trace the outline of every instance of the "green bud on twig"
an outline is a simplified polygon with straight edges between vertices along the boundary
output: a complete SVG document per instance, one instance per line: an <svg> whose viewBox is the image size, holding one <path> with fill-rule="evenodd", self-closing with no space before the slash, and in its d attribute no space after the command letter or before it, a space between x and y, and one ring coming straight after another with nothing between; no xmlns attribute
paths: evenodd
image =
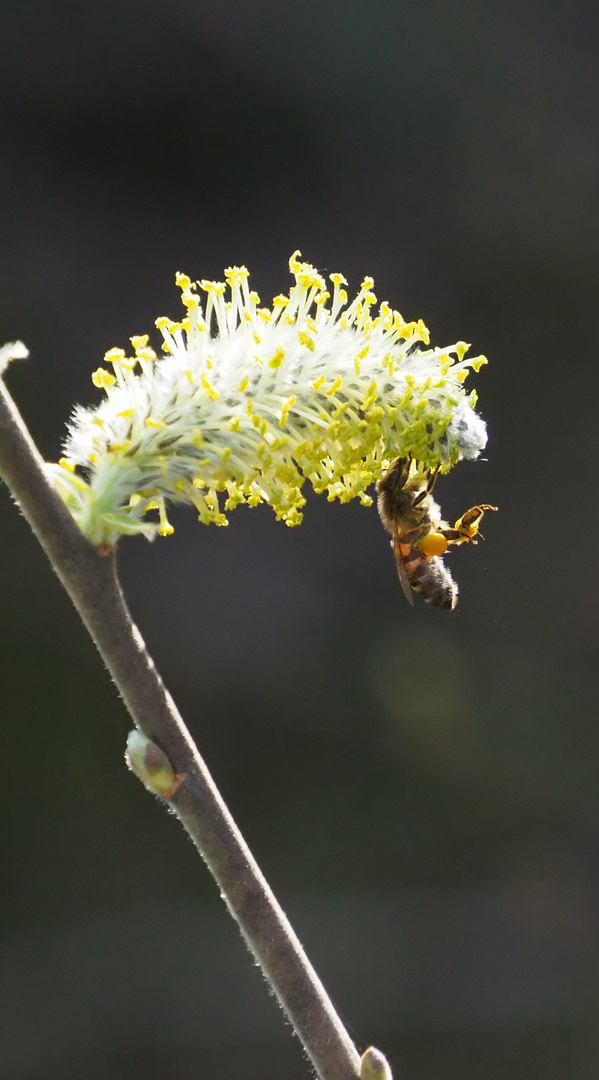
<svg viewBox="0 0 599 1080"><path fill-rule="evenodd" d="M141 781L147 789L167 801L173 797L182 782L183 775L176 773L168 759L162 750L142 733L136 729L129 733L125 758L129 767Z"/></svg>

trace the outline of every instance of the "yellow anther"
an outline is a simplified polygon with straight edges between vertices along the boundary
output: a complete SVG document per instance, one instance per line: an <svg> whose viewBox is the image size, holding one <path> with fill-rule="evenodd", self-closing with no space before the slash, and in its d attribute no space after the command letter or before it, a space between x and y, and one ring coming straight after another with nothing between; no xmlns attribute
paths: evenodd
<svg viewBox="0 0 599 1080"><path fill-rule="evenodd" d="M174 534L174 527L169 522L167 517L163 499L161 499L158 506L160 523L159 525L158 532L160 536L166 536Z"/></svg>
<svg viewBox="0 0 599 1080"><path fill-rule="evenodd" d="M279 346L271 358L268 362L270 367L274 369L279 368L285 356L285 349L283 346Z"/></svg>
<svg viewBox="0 0 599 1080"><path fill-rule="evenodd" d="M371 290L374 285L374 280L371 276L366 276L361 284L361 289L366 290Z"/></svg>
<svg viewBox="0 0 599 1080"><path fill-rule="evenodd" d="M326 380L325 374L321 374L318 378L313 381L312 385L315 390L317 390L323 385Z"/></svg>
<svg viewBox="0 0 599 1080"><path fill-rule="evenodd" d="M219 282L203 279L199 281L200 287L210 295L220 296L224 295L226 288L226 284L222 282Z"/></svg>
<svg viewBox="0 0 599 1080"><path fill-rule="evenodd" d="M130 340L136 353L141 349L145 348L148 344L149 338L149 334L143 335L137 335L130 337L129 341Z"/></svg>
<svg viewBox="0 0 599 1080"><path fill-rule="evenodd" d="M110 349L104 354L104 358L107 364L118 364L125 360L126 354L124 349Z"/></svg>
<svg viewBox="0 0 599 1080"><path fill-rule="evenodd" d="M167 424L162 421L153 419L152 417L148 417L145 421L145 426L155 429L163 429L167 428Z"/></svg>
<svg viewBox="0 0 599 1080"><path fill-rule="evenodd" d="M378 393L376 382L373 380L369 385L363 401L362 407L364 411L368 410L374 403L377 399Z"/></svg>
<svg viewBox="0 0 599 1080"><path fill-rule="evenodd" d="M100 367L92 373L91 380L94 386L101 389L107 389L116 383L116 377L110 373L105 369Z"/></svg>
<svg viewBox="0 0 599 1080"><path fill-rule="evenodd" d="M194 310L200 306L200 301L198 296L184 289L181 297L181 301L188 311Z"/></svg>
<svg viewBox="0 0 599 1080"><path fill-rule="evenodd" d="M261 417L257 414L251 416L251 421L254 427L259 431L261 435L265 435L268 429L268 422L265 418Z"/></svg>
<svg viewBox="0 0 599 1080"><path fill-rule="evenodd" d="M202 373L201 379L203 387L208 391L209 396L211 400L216 400L220 394L215 389L205 373Z"/></svg>
<svg viewBox="0 0 599 1080"><path fill-rule="evenodd" d="M287 420L290 409L292 408L296 401L296 396L292 395L284 402L282 407L281 416L279 420L279 427L284 427Z"/></svg>
<svg viewBox="0 0 599 1080"><path fill-rule="evenodd" d="M241 421L239 416L234 416L230 421L228 426L230 431L239 431Z"/></svg>
<svg viewBox="0 0 599 1080"><path fill-rule="evenodd" d="M328 396L332 396L341 388L342 384L342 379L340 375L338 375L326 392Z"/></svg>
<svg viewBox="0 0 599 1080"><path fill-rule="evenodd" d="M104 360L108 363L116 364L120 363L126 359L126 355L124 350L119 348L113 348L104 353Z"/></svg>
<svg viewBox="0 0 599 1080"><path fill-rule="evenodd" d="M280 295L275 296L272 301L273 307L286 307L289 301L289 297L283 294L278 294Z"/></svg>
<svg viewBox="0 0 599 1080"><path fill-rule="evenodd" d="M285 435L280 435L282 436L275 437L270 444L270 447L273 452L275 452L285 447L289 442L289 438Z"/></svg>
<svg viewBox="0 0 599 1080"><path fill-rule="evenodd" d="M241 392L245 392L249 384L249 380L248 376L245 376L242 380L238 386L238 391Z"/></svg>
<svg viewBox="0 0 599 1080"><path fill-rule="evenodd" d="M136 410L135 407L131 407L131 408L123 410L117 413L117 417L128 418L134 415Z"/></svg>
<svg viewBox="0 0 599 1080"><path fill-rule="evenodd" d="M429 330L423 320L419 318L417 325L417 335L425 344L429 344L430 340L430 334Z"/></svg>
<svg viewBox="0 0 599 1080"><path fill-rule="evenodd" d="M470 365L475 372L478 372L482 366L488 363L487 356L482 355L470 361Z"/></svg>
<svg viewBox="0 0 599 1080"><path fill-rule="evenodd" d="M314 288L325 289L325 282L322 277L311 264L305 263L297 277L298 283L308 288L316 287Z"/></svg>
<svg viewBox="0 0 599 1080"><path fill-rule="evenodd" d="M176 286L181 289L188 290L192 284L191 280L189 276L181 272L176 272L175 276L175 280Z"/></svg>
<svg viewBox="0 0 599 1080"><path fill-rule="evenodd" d="M119 443L108 444L107 449L109 453L116 453L125 452L130 449L132 445L132 441L130 439L126 439Z"/></svg>
<svg viewBox="0 0 599 1080"><path fill-rule="evenodd" d="M140 361L144 360L149 361L154 361L157 357L155 352L151 347L147 346L136 349L136 359ZM133 371L136 365L135 360L132 359L130 369ZM129 363L125 366L129 367Z"/></svg>
<svg viewBox="0 0 599 1080"><path fill-rule="evenodd" d="M330 281L335 285L347 285L347 282L343 275L337 272L329 274Z"/></svg>
<svg viewBox="0 0 599 1080"><path fill-rule="evenodd" d="M240 281L249 278L249 272L245 266L233 266L225 268L224 273L226 279L230 284L234 281Z"/></svg>
<svg viewBox="0 0 599 1080"><path fill-rule="evenodd" d="M65 457L61 457L58 462L58 464L72 473L75 473L76 469L75 464Z"/></svg>
<svg viewBox="0 0 599 1080"><path fill-rule="evenodd" d="M224 507L226 511L231 510L241 503L245 501L245 498L242 492L236 483L229 481L227 484L228 497Z"/></svg>
<svg viewBox="0 0 599 1080"><path fill-rule="evenodd" d="M304 331L299 331L298 336L300 343L311 351L315 351L315 344L314 340L310 337L308 333Z"/></svg>

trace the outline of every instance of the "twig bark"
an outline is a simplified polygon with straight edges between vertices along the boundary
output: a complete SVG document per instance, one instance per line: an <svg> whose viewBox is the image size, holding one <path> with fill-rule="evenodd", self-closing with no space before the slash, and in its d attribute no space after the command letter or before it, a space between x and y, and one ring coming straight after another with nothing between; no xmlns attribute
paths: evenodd
<svg viewBox="0 0 599 1080"><path fill-rule="evenodd" d="M357 1080L361 1059L292 929L228 811L172 699L164 685L126 606L118 580L114 553L102 556L83 536L47 478L44 464L10 395L0 379L0 473L48 557L96 645L137 727L164 751L175 772L184 778L169 802L192 839L213 876L250 949L298 1035L321 1080Z"/></svg>

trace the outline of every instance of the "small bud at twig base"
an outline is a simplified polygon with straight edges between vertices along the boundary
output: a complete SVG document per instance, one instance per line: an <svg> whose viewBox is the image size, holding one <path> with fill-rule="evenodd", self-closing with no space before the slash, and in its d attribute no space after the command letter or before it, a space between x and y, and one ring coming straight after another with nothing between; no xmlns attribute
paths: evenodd
<svg viewBox="0 0 599 1080"><path fill-rule="evenodd" d="M362 1056L360 1066L360 1080L393 1080L391 1068L385 1057L379 1050L374 1047L369 1047Z"/></svg>

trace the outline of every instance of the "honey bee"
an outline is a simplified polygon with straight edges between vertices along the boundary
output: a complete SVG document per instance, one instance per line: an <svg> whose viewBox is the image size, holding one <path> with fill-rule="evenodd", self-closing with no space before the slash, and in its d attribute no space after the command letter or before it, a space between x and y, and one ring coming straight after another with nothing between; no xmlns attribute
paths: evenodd
<svg viewBox="0 0 599 1080"><path fill-rule="evenodd" d="M441 557L451 544L477 543L480 523L485 512L497 510L494 506L483 504L473 507L458 519L452 529L442 518L440 509L431 495L440 469L421 468L409 457L397 459L376 485L379 515L390 536L400 582L409 604L413 604L413 591L419 593L427 603L444 610L455 610L458 597L458 588Z"/></svg>

